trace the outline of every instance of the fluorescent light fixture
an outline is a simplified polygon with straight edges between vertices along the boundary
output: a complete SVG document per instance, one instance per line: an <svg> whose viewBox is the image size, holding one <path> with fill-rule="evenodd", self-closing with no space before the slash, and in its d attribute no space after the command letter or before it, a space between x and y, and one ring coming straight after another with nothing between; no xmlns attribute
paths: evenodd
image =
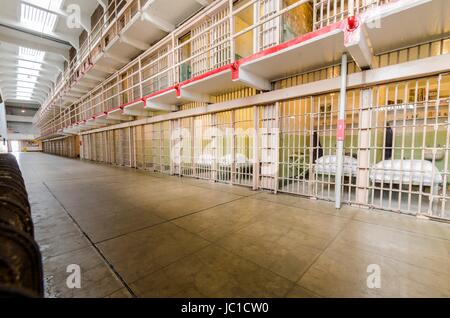
<svg viewBox="0 0 450 318"><path fill-rule="evenodd" d="M24 47L19 47L19 58L21 58L32 61L39 62L43 61L45 54L45 52L43 51L32 49Z"/></svg>
<svg viewBox="0 0 450 318"><path fill-rule="evenodd" d="M36 77L39 76L39 71L37 70L32 70L24 68L18 67L17 70L19 74L34 76Z"/></svg>
<svg viewBox="0 0 450 318"><path fill-rule="evenodd" d="M22 2L24 2L46 9L54 11L58 10L61 6L62 0L25 0Z"/></svg>
<svg viewBox="0 0 450 318"><path fill-rule="evenodd" d="M31 69L40 70L41 68L41 64L33 62L21 60L18 60L18 66L21 67Z"/></svg>
<svg viewBox="0 0 450 318"><path fill-rule="evenodd" d="M22 2L21 7L21 16L20 21L23 26L32 29L45 33L53 33L57 18L57 15L49 12L29 5Z"/></svg>
<svg viewBox="0 0 450 318"><path fill-rule="evenodd" d="M17 76L17 80L20 81L25 81L32 82L36 83L37 81L37 76L28 75L24 74L18 74Z"/></svg>

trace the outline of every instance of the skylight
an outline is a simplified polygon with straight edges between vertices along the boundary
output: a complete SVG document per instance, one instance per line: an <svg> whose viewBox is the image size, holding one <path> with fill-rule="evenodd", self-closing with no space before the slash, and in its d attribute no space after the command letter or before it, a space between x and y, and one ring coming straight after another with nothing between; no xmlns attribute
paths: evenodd
<svg viewBox="0 0 450 318"><path fill-rule="evenodd" d="M21 87L17 87L17 91L16 89L17 94L32 94L33 90L33 88L27 88Z"/></svg>
<svg viewBox="0 0 450 318"><path fill-rule="evenodd" d="M55 11L59 9L60 9L62 1L63 0L26 0L23 2L26 2L39 7L50 10Z"/></svg>
<svg viewBox="0 0 450 318"><path fill-rule="evenodd" d="M45 53L44 51L37 50L24 47L19 47L19 58L21 58L32 61L39 62L43 61Z"/></svg>
<svg viewBox="0 0 450 318"><path fill-rule="evenodd" d="M29 5L22 2L21 7L21 17L20 21L22 25L28 28L36 30L40 32L47 33L53 33L57 18L57 15L49 12Z"/></svg>
<svg viewBox="0 0 450 318"><path fill-rule="evenodd" d="M36 84L36 83L27 82L23 81L17 81L17 86L19 87L30 88L34 88Z"/></svg>
<svg viewBox="0 0 450 318"><path fill-rule="evenodd" d="M29 69L40 70L41 68L41 64L33 62L21 60L18 60L18 66L21 67Z"/></svg>
<svg viewBox="0 0 450 318"><path fill-rule="evenodd" d="M35 76L37 76L39 75L39 71L37 70L33 70L25 68L19 67L18 66L17 71L20 74Z"/></svg>
<svg viewBox="0 0 450 318"><path fill-rule="evenodd" d="M28 96L16 95L16 98L14 99L21 100L31 100L31 96L29 94Z"/></svg>
<svg viewBox="0 0 450 318"><path fill-rule="evenodd" d="M16 95L17 97L21 96L19 97L31 97L32 93L21 92L17 92Z"/></svg>
<svg viewBox="0 0 450 318"><path fill-rule="evenodd" d="M18 74L17 76L17 80L22 81L32 82L36 83L37 81L37 77L35 76L28 75L22 74Z"/></svg>

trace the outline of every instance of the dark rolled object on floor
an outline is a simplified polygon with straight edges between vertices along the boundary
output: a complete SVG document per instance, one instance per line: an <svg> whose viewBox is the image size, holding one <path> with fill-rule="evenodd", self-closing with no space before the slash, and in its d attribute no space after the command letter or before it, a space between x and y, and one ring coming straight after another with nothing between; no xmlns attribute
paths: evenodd
<svg viewBox="0 0 450 318"><path fill-rule="evenodd" d="M34 229L32 221L30 205L26 188L20 169L15 156L8 154L0 154L0 297L3 298L43 297L43 282L42 261L40 252L38 246L34 240Z"/></svg>
<svg viewBox="0 0 450 318"><path fill-rule="evenodd" d="M13 228L20 232L24 232L34 238L34 228L31 216L29 212L23 209L23 207L11 200L5 199L0 199L0 225L8 226Z"/></svg>
<svg viewBox="0 0 450 318"><path fill-rule="evenodd" d="M29 212L30 211L30 207L27 194L22 191L23 190L19 187L13 184L7 184L0 182L0 200L5 199L13 201L17 204L21 205L25 210Z"/></svg>
<svg viewBox="0 0 450 318"><path fill-rule="evenodd" d="M23 181L19 176L9 172L1 171L0 169L0 182L8 184L15 184L19 186L25 192L23 193L27 193L25 185Z"/></svg>
<svg viewBox="0 0 450 318"><path fill-rule="evenodd" d="M41 255L38 247L34 240L27 234L17 231L11 227L0 225L0 287L3 291L22 291L18 294L25 296L25 295L39 297L43 297L43 275ZM11 296L15 297L13 292Z"/></svg>
<svg viewBox="0 0 450 318"><path fill-rule="evenodd" d="M6 165L12 168L16 169L20 171L19 166L16 159L14 155L10 154L0 154L0 166Z"/></svg>

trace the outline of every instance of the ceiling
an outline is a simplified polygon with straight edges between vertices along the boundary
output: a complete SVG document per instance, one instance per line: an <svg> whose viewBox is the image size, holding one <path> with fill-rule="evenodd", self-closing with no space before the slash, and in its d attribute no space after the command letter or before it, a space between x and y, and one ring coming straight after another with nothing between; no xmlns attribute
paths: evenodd
<svg viewBox="0 0 450 318"><path fill-rule="evenodd" d="M4 101L15 102L22 102L42 104L49 93L52 86L64 66L64 62L68 60L71 47L78 48L80 34L85 30L90 33L90 17L99 4L103 4L104 0L7 0L1 2L0 19L0 93ZM74 28L74 14L79 10L80 22Z"/></svg>

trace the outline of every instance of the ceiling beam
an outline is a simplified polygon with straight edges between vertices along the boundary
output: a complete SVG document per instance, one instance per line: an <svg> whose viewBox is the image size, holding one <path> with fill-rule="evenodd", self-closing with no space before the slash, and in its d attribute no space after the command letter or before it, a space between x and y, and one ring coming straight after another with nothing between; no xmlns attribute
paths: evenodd
<svg viewBox="0 0 450 318"><path fill-rule="evenodd" d="M18 61L22 59L11 60L9 59L0 59L0 66L10 67L14 67L26 69L34 71L38 71L41 73L56 75L54 74L59 74L58 70L54 68L50 68L44 65L41 65L41 67L39 70L34 68L31 68L27 66L20 66ZM38 64L40 64L37 62L32 62ZM8 63L3 63L3 62L7 62Z"/></svg>
<svg viewBox="0 0 450 318"><path fill-rule="evenodd" d="M19 88L23 88L30 89L34 92L38 92L43 94L46 96L48 95L49 91L46 90L38 87L30 88L22 87L15 85L6 85L1 87L3 88L1 89L8 90L12 90L16 91L21 89Z"/></svg>
<svg viewBox="0 0 450 318"><path fill-rule="evenodd" d="M14 83L18 81L16 73L4 73L0 74L0 83L3 82L14 82ZM29 83L32 83L37 85L44 86L47 88L52 89L52 83L50 80L46 80L42 78L39 78L38 82L31 81L27 80L19 80L21 81Z"/></svg>
<svg viewBox="0 0 450 318"><path fill-rule="evenodd" d="M28 32L23 31L15 29L0 25L0 42L5 42L17 46L25 46L29 48L47 52L48 53L57 55L62 56L64 60L69 61L69 52L70 46L43 38Z"/></svg>
<svg viewBox="0 0 450 318"><path fill-rule="evenodd" d="M19 71L17 67L15 66L10 66L6 64L0 63L0 72L20 74L31 76L35 76L39 78L42 78L51 80L55 75L54 73L46 71L41 71L40 70L39 75L32 75Z"/></svg>
<svg viewBox="0 0 450 318"><path fill-rule="evenodd" d="M55 60L50 61L45 59L41 61L37 62L31 59L27 59L26 57L20 57L16 54L12 53L13 52L2 51L0 46L0 58L1 60L14 61L18 59L40 64L53 68L61 72L63 71L63 63Z"/></svg>

